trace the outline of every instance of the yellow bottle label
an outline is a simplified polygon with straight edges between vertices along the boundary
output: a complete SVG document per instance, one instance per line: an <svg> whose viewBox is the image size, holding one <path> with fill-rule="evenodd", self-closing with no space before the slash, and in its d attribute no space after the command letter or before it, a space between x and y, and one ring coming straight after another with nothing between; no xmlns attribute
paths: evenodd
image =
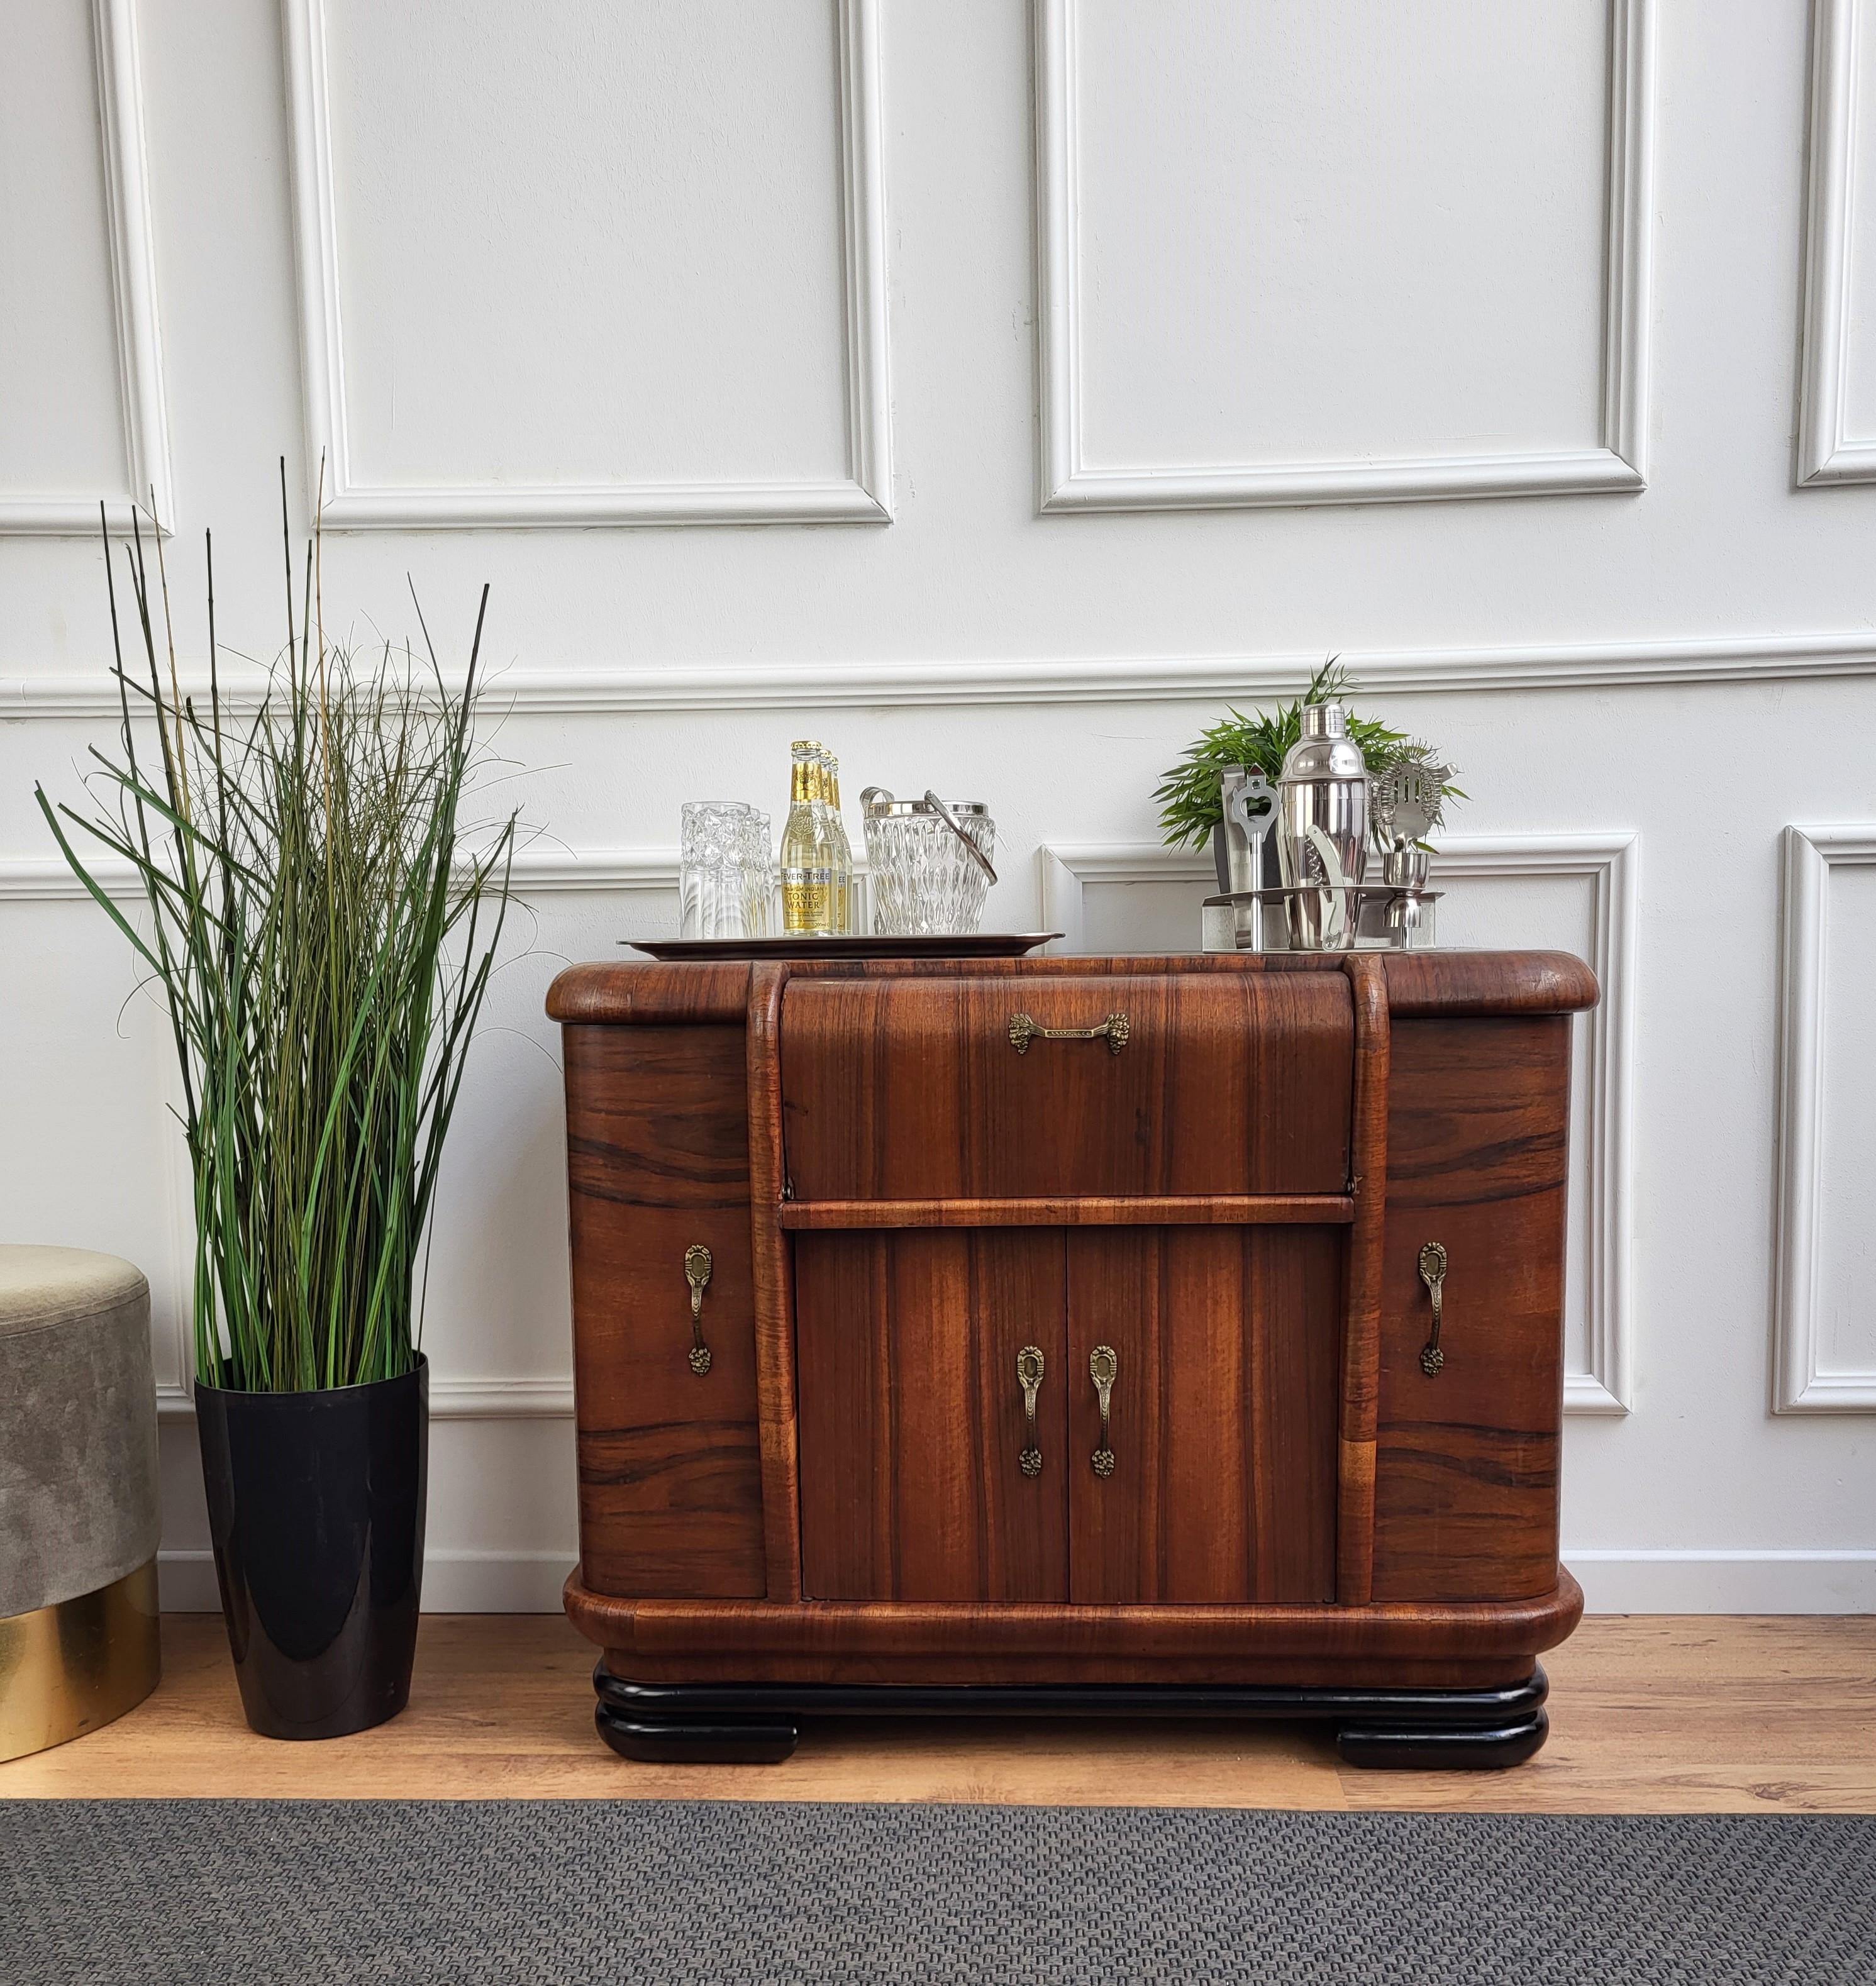
<svg viewBox="0 0 1876 1986"><path fill-rule="evenodd" d="M784 931L791 934L827 934L833 930L830 882L823 870L801 878L785 875L781 884Z"/></svg>

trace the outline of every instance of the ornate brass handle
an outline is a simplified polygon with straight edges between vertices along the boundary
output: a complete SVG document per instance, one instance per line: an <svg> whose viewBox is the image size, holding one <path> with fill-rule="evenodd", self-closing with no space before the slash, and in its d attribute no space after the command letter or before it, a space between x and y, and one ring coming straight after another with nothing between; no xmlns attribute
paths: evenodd
<svg viewBox="0 0 1876 1986"><path fill-rule="evenodd" d="M1022 1389L1027 1428L1027 1441L1019 1457L1022 1473L1032 1479L1040 1473L1044 1459L1039 1446L1036 1421L1037 1397L1045 1368L1045 1356L1039 1347L1026 1345L1018 1354L1016 1362L1017 1375Z"/></svg>
<svg viewBox="0 0 1876 1986"><path fill-rule="evenodd" d="M1419 1274L1431 1293L1432 1322L1430 1338L1419 1355L1422 1372L1430 1378L1437 1375L1443 1366L1444 1355L1439 1342L1443 1316L1443 1289L1447 1265L1447 1251L1438 1242L1427 1242L1420 1250L1418 1260Z"/></svg>
<svg viewBox="0 0 1876 1986"><path fill-rule="evenodd" d="M1111 1393L1117 1372L1117 1359L1112 1347L1103 1345L1093 1348L1090 1358L1090 1375L1096 1389L1101 1423L1100 1446L1092 1456L1092 1466L1097 1476L1105 1479L1113 1475L1116 1461L1110 1446L1110 1420Z"/></svg>
<svg viewBox="0 0 1876 1986"><path fill-rule="evenodd" d="M712 1362L712 1353L703 1338L701 1316L704 1291L711 1278L713 1262L710 1250L702 1244L693 1244L685 1250L683 1267L689 1284L694 1342L688 1358L692 1371L700 1377L709 1372Z"/></svg>
<svg viewBox="0 0 1876 1986"><path fill-rule="evenodd" d="M1106 1038L1111 1053L1118 1055L1130 1038L1130 1022L1126 1012L1110 1013L1100 1023L1089 1028L1051 1028L1039 1025L1026 1012L1012 1015L1009 1024L1009 1038L1019 1055L1026 1055L1032 1040L1038 1038L1056 1040L1089 1040Z"/></svg>

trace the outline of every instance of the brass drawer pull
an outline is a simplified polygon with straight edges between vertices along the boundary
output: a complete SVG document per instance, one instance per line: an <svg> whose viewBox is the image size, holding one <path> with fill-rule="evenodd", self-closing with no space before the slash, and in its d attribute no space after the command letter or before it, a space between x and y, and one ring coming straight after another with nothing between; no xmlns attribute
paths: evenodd
<svg viewBox="0 0 1876 1986"><path fill-rule="evenodd" d="M700 1377L710 1372L712 1355L702 1336L701 1316L704 1291L712 1277L712 1260L710 1249L701 1244L693 1244L685 1250L683 1269L689 1284L694 1342L688 1358L692 1371Z"/></svg>
<svg viewBox="0 0 1876 1986"><path fill-rule="evenodd" d="M1443 1290L1447 1266L1447 1251L1438 1242L1428 1242L1420 1249L1418 1262L1419 1273L1430 1292L1432 1310L1431 1335L1419 1355L1422 1372L1430 1378L1437 1375L1443 1368L1445 1357L1439 1343L1443 1317Z"/></svg>
<svg viewBox="0 0 1876 1986"><path fill-rule="evenodd" d="M1103 1345L1092 1350L1090 1362L1090 1375L1096 1389L1101 1423L1100 1446L1092 1456L1092 1466L1096 1476L1103 1479L1112 1476L1116 1464L1110 1444L1110 1420L1111 1393L1117 1372L1117 1359L1113 1348Z"/></svg>
<svg viewBox="0 0 1876 1986"><path fill-rule="evenodd" d="M1055 1028L1042 1026L1025 1012L1012 1015L1009 1024L1009 1038L1019 1055L1026 1055L1033 1039L1066 1040L1106 1039L1111 1054L1118 1055L1130 1038L1130 1022L1126 1012L1111 1012L1100 1022L1093 1027Z"/></svg>
<svg viewBox="0 0 1876 1986"><path fill-rule="evenodd" d="M1016 1373L1022 1389L1027 1428L1027 1442L1019 1455L1019 1468L1026 1477L1035 1478L1042 1469L1043 1458L1039 1446L1036 1420L1037 1397L1045 1368L1045 1356L1040 1348L1032 1345L1024 1346L1017 1355Z"/></svg>

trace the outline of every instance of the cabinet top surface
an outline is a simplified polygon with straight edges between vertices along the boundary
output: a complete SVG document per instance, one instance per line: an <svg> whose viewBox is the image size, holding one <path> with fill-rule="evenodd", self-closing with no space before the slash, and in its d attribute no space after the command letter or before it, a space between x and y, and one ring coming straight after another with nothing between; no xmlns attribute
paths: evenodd
<svg viewBox="0 0 1876 1986"><path fill-rule="evenodd" d="M759 988L772 986L777 979L1140 978L1170 974L1345 972L1352 962L1374 960L1382 967L1389 1010L1396 1016L1565 1014L1595 1005L1599 994L1594 975L1581 960L1564 952L1452 950L1403 953L1232 954L1200 954L942 960L779 961L771 963L608 961L571 966L555 979L547 998L549 1015L564 1023L739 1022Z"/></svg>

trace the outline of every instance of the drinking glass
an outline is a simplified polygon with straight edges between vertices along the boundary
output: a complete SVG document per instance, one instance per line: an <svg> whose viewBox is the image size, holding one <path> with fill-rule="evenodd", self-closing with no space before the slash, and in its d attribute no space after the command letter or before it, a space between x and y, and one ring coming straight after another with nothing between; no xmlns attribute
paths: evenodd
<svg viewBox="0 0 1876 1986"><path fill-rule="evenodd" d="M775 935L776 876L771 819L766 812L751 807L745 823L743 856L746 934L752 938Z"/></svg>
<svg viewBox="0 0 1876 1986"><path fill-rule="evenodd" d="M753 840L752 810L743 802L687 802L682 808L680 884L680 935L685 938L743 937L750 934L751 894L748 876Z"/></svg>

